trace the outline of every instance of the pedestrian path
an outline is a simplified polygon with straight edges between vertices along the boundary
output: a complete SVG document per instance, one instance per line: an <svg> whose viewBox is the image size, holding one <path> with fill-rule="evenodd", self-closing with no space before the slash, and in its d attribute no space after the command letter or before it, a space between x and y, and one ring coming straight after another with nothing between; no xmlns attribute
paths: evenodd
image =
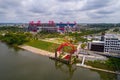
<svg viewBox="0 0 120 80"><path fill-rule="evenodd" d="M97 70L110 73L116 74L120 75L120 72L117 72L108 70L97 68L93 68L95 67L85 65L77 64L75 65L78 66L90 69Z"/></svg>

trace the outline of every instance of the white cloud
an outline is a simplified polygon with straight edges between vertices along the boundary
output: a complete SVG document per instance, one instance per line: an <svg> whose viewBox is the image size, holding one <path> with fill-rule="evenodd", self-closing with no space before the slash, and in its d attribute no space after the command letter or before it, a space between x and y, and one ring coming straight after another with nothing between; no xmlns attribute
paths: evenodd
<svg viewBox="0 0 120 80"><path fill-rule="evenodd" d="M86 22L84 23L91 22L105 22L103 21L110 22L120 22L120 19L118 19L118 16L120 16L120 1L118 0L102 0L104 1L98 0L0 0L0 22L29 22L31 20L42 20L40 21L45 22L51 20L55 20L57 22L61 21L65 21L65 22L69 21Z"/></svg>

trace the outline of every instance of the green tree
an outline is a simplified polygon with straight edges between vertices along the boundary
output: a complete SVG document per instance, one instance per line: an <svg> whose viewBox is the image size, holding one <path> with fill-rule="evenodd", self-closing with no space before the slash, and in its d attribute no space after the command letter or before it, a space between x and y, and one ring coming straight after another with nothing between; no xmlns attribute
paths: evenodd
<svg viewBox="0 0 120 80"><path fill-rule="evenodd" d="M119 30L119 28L116 28L112 31L114 32L118 32Z"/></svg>
<svg viewBox="0 0 120 80"><path fill-rule="evenodd" d="M83 53L87 53L85 51L85 49L87 45L86 43L82 43L81 46L81 47L83 51Z"/></svg>
<svg viewBox="0 0 120 80"><path fill-rule="evenodd" d="M26 37L28 36L22 33L7 33L3 36L1 36L0 40L1 38L1 41L8 43L6 44L15 45L20 45L30 40Z"/></svg>
<svg viewBox="0 0 120 80"><path fill-rule="evenodd" d="M84 48L88 45L86 43L82 43L81 46L82 49L86 49Z"/></svg>

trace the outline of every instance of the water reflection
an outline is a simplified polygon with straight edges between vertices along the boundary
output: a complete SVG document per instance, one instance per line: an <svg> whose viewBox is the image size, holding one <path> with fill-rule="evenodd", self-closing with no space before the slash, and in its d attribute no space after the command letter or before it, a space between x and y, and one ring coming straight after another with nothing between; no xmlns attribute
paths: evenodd
<svg viewBox="0 0 120 80"><path fill-rule="evenodd" d="M117 75L117 80L120 80L120 75Z"/></svg>
<svg viewBox="0 0 120 80"><path fill-rule="evenodd" d="M58 69L67 75L68 75L68 76L67 80L71 80L73 76L73 75L77 68L73 65L68 65L63 63L56 60L54 61L55 63L55 67L57 71Z"/></svg>
<svg viewBox="0 0 120 80"><path fill-rule="evenodd" d="M22 50L24 50L15 45L10 45L6 44L8 48L8 49L12 49L16 52L18 52Z"/></svg>
<svg viewBox="0 0 120 80"><path fill-rule="evenodd" d="M66 80L73 80L74 73L77 72L78 74L78 70L81 68L79 67L74 66L76 65L68 65L63 63L56 60L54 60L54 62L56 70L60 70L61 72L67 74L65 75L69 75L68 76ZM103 80L120 80L119 78L120 77L115 74L112 74L100 71L92 70L89 71L97 72L101 78ZM85 69L87 70L87 68L82 68ZM89 75L91 75L90 73ZM84 74L84 73L83 72L83 74ZM88 75L87 74L87 76L88 76ZM81 77L82 77L82 76L81 75Z"/></svg>

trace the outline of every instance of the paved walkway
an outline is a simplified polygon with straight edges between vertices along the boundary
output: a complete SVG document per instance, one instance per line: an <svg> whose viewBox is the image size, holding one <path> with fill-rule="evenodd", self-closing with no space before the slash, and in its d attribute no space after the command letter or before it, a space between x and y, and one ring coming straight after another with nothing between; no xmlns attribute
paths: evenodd
<svg viewBox="0 0 120 80"><path fill-rule="evenodd" d="M104 60L102 61L107 60L107 58L103 56L95 54L91 54L87 55L86 53L86 55L82 54L79 54L78 56L80 59L83 58L84 55L86 58L86 60L94 61L95 60Z"/></svg>
<svg viewBox="0 0 120 80"><path fill-rule="evenodd" d="M34 53L37 54L44 55L42 56L54 57L54 53L43 50L30 46L26 45L21 45L23 46L18 46L21 48Z"/></svg>
<svg viewBox="0 0 120 80"><path fill-rule="evenodd" d="M120 75L120 72L112 71L103 69L97 68L90 66L78 64L75 64L78 66L90 69L97 70L110 73L116 74Z"/></svg>

